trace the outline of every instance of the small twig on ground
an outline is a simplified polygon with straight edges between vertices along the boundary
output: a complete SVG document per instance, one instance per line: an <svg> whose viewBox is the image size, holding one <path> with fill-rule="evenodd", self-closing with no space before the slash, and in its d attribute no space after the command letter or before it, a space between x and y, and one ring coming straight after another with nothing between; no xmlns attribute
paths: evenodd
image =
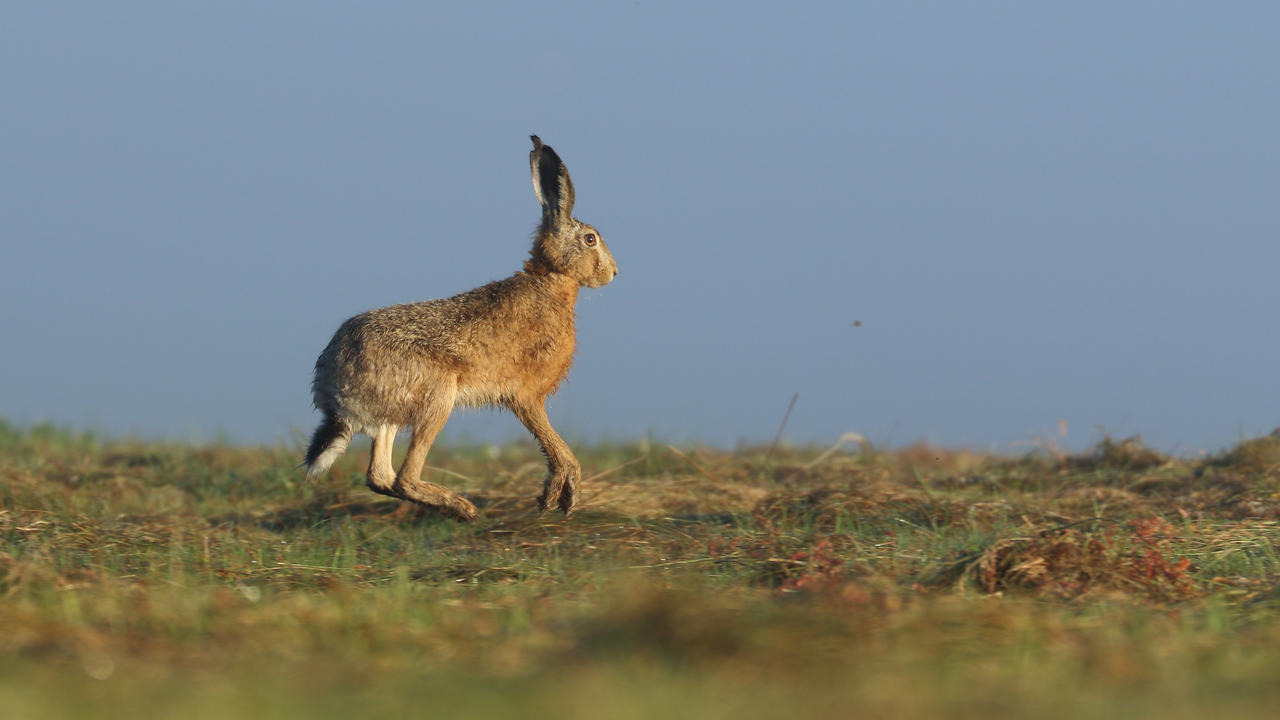
<svg viewBox="0 0 1280 720"><path fill-rule="evenodd" d="M474 482L474 479L468 476L449 470L435 466L427 465L425 467L428 472L437 472L464 480L470 482Z"/></svg>
<svg viewBox="0 0 1280 720"><path fill-rule="evenodd" d="M730 556L723 556L718 558L714 557L701 557L682 560L669 561L655 564L637 565L628 566L628 569L646 569L668 567L715 561L724 559Z"/></svg>
<svg viewBox="0 0 1280 720"><path fill-rule="evenodd" d="M640 456L608 469L597 473L584 479L583 482L588 482L600 479L617 471L633 464L646 460L647 456Z"/></svg>
<svg viewBox="0 0 1280 720"><path fill-rule="evenodd" d="M861 446L865 446L867 443L866 439L858 433L854 432L847 432L842 434L832 446L818 456L802 467L802 469L807 470L813 468L827 459L848 443L853 442L857 442Z"/></svg>
<svg viewBox="0 0 1280 720"><path fill-rule="evenodd" d="M718 478L709 472L685 454L673 446L668 444L668 449L676 455L687 462L706 478L714 482L719 482Z"/></svg>
<svg viewBox="0 0 1280 720"><path fill-rule="evenodd" d="M776 434L775 438L765 459L766 464L769 462L779 443L783 432L796 403L798 399L798 392L795 392L781 421L780 426Z"/></svg>

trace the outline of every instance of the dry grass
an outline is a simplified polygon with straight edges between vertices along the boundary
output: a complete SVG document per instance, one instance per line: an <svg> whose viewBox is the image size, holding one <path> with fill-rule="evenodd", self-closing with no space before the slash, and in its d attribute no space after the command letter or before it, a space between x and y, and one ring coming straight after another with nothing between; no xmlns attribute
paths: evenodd
<svg viewBox="0 0 1280 720"><path fill-rule="evenodd" d="M512 714L596 717L607 706L619 717L670 714L737 718L861 712L908 717L1194 715L1255 716L1280 701L1280 454L1271 438L1248 441L1217 457L1191 461L1151 452L1136 439L1104 442L1083 456L1002 457L919 446L886 453L862 444L834 450L602 447L580 451L589 480L583 509L570 520L533 512L543 469L533 448L438 448L431 460L482 509L481 521L464 526L365 492L357 453L349 454L324 482L304 483L293 451L109 443L45 428L22 432L0 425L0 695L15 717L111 714L164 717L400 715L419 702L469 717Z"/></svg>

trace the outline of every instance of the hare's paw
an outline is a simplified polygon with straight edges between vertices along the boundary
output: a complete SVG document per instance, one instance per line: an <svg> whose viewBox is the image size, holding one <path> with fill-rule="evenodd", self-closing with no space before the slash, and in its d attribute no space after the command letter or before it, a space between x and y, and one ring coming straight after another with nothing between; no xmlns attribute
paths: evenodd
<svg viewBox="0 0 1280 720"><path fill-rule="evenodd" d="M470 522L476 520L479 514L475 505L465 498L456 494L453 499L446 505L439 508L444 512L457 520L464 522Z"/></svg>
<svg viewBox="0 0 1280 720"><path fill-rule="evenodd" d="M476 519L479 514L475 506L467 499L438 484L421 481L406 481L402 479L397 481L391 490L401 493L400 497L426 507L434 509L445 515L461 521L470 521Z"/></svg>
<svg viewBox="0 0 1280 720"><path fill-rule="evenodd" d="M558 501L558 507L567 517L571 514L578 504L581 496L580 481L581 471L575 467L567 478L561 491Z"/></svg>
<svg viewBox="0 0 1280 720"><path fill-rule="evenodd" d="M580 496L580 483L581 471L575 462L572 466L550 472L544 485L543 495L538 498L539 513L544 513L553 508L557 508L567 516L571 513L578 503Z"/></svg>
<svg viewBox="0 0 1280 720"><path fill-rule="evenodd" d="M376 484L372 481L366 481L366 487L370 490L378 494L397 499L403 500L407 499L404 495L398 492L393 486L389 485L385 486Z"/></svg>

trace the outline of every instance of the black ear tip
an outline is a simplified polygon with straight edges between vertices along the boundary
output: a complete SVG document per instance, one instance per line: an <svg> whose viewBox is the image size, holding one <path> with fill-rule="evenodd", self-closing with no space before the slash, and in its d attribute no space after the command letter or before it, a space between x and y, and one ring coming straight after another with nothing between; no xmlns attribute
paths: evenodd
<svg viewBox="0 0 1280 720"><path fill-rule="evenodd" d="M543 147L543 143L537 135L530 135L535 150L539 149Z"/></svg>

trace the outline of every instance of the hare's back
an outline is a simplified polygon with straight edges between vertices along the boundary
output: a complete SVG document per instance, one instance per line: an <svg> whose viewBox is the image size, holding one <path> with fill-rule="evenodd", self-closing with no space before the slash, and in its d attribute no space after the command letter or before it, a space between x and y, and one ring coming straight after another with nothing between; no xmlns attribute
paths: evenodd
<svg viewBox="0 0 1280 720"><path fill-rule="evenodd" d="M348 418L357 429L385 424L412 424L424 397L430 396L445 379L457 376L460 362L455 333L451 333L447 309L434 301L376 309L353 317L344 322L317 360L313 390L316 405Z"/></svg>

